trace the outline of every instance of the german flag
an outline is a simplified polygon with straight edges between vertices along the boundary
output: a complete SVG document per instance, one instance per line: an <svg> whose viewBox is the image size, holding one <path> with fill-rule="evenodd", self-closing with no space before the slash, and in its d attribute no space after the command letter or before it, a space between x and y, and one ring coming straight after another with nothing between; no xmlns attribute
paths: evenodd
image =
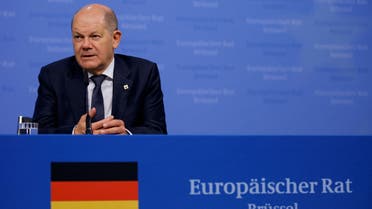
<svg viewBox="0 0 372 209"><path fill-rule="evenodd" d="M138 209L138 186L137 163L135 162L123 163L62 163L52 162L51 167L51 209Z"/></svg>

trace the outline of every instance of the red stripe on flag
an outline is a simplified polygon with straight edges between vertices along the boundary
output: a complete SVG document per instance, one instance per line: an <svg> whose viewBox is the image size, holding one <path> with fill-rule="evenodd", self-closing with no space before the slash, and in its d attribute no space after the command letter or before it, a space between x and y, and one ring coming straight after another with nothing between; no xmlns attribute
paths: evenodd
<svg viewBox="0 0 372 209"><path fill-rule="evenodd" d="M138 200L138 181L58 181L60 182L52 181L51 184L51 201L68 201L101 200Z"/></svg>

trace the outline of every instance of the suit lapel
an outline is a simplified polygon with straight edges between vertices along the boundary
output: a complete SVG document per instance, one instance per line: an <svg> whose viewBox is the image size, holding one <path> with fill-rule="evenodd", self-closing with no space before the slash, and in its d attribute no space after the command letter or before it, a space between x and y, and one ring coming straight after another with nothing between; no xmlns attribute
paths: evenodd
<svg viewBox="0 0 372 209"><path fill-rule="evenodd" d="M113 87L112 113L113 114L115 118L119 118L123 119L126 110L129 92L131 91L131 89L133 81L129 80L129 78L130 72L128 67L125 62L121 59L119 57L115 56L114 74Z"/></svg>
<svg viewBox="0 0 372 209"><path fill-rule="evenodd" d="M77 122L80 119L81 115L86 113L86 86L84 83L84 74L82 68L77 64L75 60L74 61L73 67L69 72L65 84L70 106L71 106L71 110L74 116L74 120Z"/></svg>

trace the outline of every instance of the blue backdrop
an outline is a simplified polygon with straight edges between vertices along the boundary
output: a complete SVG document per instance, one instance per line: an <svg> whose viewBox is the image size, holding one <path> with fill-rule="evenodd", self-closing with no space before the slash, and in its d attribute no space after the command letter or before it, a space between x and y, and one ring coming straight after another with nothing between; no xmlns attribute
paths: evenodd
<svg viewBox="0 0 372 209"><path fill-rule="evenodd" d="M108 5L116 11L124 37L117 52L146 58L158 63L161 75L169 134L328 134L347 135L372 134L371 81L371 31L372 6L370 0L352 0L348 1L334 0L198 0L160 0L156 1L142 0L99 1ZM72 55L70 28L71 17L76 10L91 1L81 0L39 0L33 1L14 0L2 2L0 9L0 67L1 77L0 88L2 124L0 128L0 134L16 134L16 119L18 115L32 115L38 87L37 76L41 67L53 61Z"/></svg>

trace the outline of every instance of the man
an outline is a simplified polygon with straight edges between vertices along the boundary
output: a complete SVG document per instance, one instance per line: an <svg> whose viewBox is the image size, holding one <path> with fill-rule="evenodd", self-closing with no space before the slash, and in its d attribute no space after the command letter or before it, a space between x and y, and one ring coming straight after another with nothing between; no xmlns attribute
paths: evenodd
<svg viewBox="0 0 372 209"><path fill-rule="evenodd" d="M122 33L118 29L118 23L115 13L108 6L97 4L92 4L83 7L73 17L71 27L74 52L75 56L66 58L42 67L39 76L39 82L38 97L36 101L33 120L39 123L39 133L60 133L85 134L87 129L90 124L86 122L92 119L91 129L93 134L167 134L163 100L158 69L156 64L143 59L113 53L120 43ZM101 81L95 83L98 76Z"/></svg>

